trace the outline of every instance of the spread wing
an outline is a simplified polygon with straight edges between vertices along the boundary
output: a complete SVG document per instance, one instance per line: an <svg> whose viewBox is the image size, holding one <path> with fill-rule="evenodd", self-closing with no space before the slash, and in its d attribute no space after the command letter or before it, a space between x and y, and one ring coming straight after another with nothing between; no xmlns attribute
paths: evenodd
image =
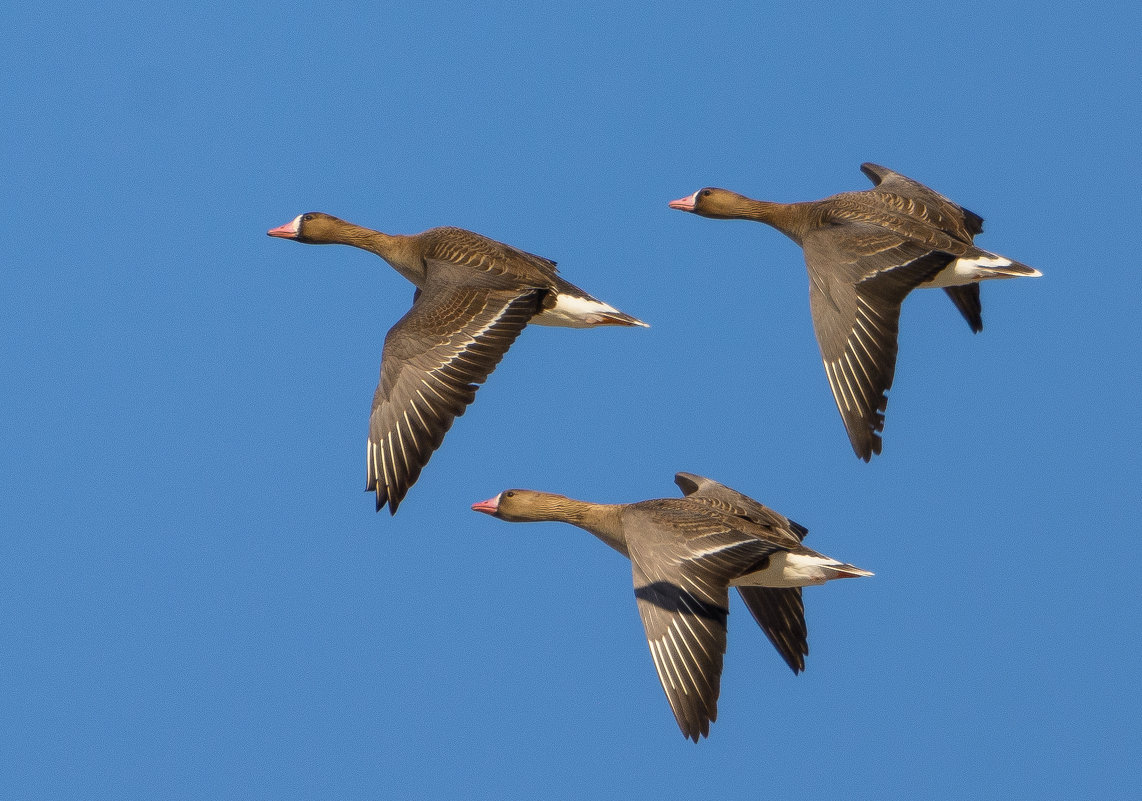
<svg viewBox="0 0 1142 801"><path fill-rule="evenodd" d="M735 530L732 519L680 500L638 503L630 518L624 518L637 602L656 670L683 735L695 741L708 734L710 722L716 719L724 652L729 601L729 581L759 568L777 546Z"/></svg>
<svg viewBox="0 0 1142 801"><path fill-rule="evenodd" d="M675 474L675 483L688 499L706 504L724 513L743 518L765 529L765 536L793 547L799 544L808 532L806 528L739 492L714 480L693 474L680 472Z"/></svg>
<svg viewBox="0 0 1142 801"><path fill-rule="evenodd" d="M872 192L884 195L888 203L905 203L907 211L968 245L983 229L983 218L922 184L886 168L870 163L861 164L861 169L876 185ZM970 284L961 286L946 287L945 291L975 333L983 330L979 284ZM907 206L908 200L913 202L911 206Z"/></svg>
<svg viewBox="0 0 1142 801"><path fill-rule="evenodd" d="M808 647L801 588L774 588L754 586L737 586L738 591L755 620L782 657L795 673L804 670ZM799 544L808 532L806 528L733 489L713 480L692 474L679 472L675 477L675 482L689 499L707 503L712 507L748 520L766 529L768 535L794 545Z"/></svg>
<svg viewBox="0 0 1142 801"><path fill-rule="evenodd" d="M946 293L968 323L973 333L979 333L983 329L981 300L980 295L980 285L975 283L956 286L945 287Z"/></svg>
<svg viewBox="0 0 1142 801"><path fill-rule="evenodd" d="M860 170L875 184L872 191L911 200L916 204L910 209L910 213L970 245L974 236L982 233L984 219L977 214L960 206L942 195L922 184L887 168L871 163L863 163Z"/></svg>
<svg viewBox="0 0 1142 801"><path fill-rule="evenodd" d="M385 339L379 382L373 401L367 448L368 491L375 491L377 510L387 503L393 514L454 421L474 399L477 386L485 380L538 309L544 291L539 289L490 289L482 287L457 286L433 280L431 274L424 291L418 294L409 312L390 330Z"/></svg>
<svg viewBox="0 0 1142 801"><path fill-rule="evenodd" d="M810 233L804 240L804 251L810 279L810 300L814 327L830 387L857 456L866 461L881 450L881 436L888 393L894 376L900 306L909 291L938 274L953 258L950 254L875 225L850 222L836 227Z"/></svg>
<svg viewBox="0 0 1142 801"><path fill-rule="evenodd" d="M777 588L754 586L738 586L738 591L756 621L776 649L795 674L805 670L805 658L808 654L807 630L801 587Z"/></svg>

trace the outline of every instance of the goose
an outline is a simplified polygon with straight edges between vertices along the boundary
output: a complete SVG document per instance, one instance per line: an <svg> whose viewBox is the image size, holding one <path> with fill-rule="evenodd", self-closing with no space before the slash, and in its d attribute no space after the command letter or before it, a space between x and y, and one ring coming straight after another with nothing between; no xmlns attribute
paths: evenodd
<svg viewBox="0 0 1142 801"><path fill-rule="evenodd" d="M470 231L453 227L438 227L413 235L390 235L341 220L329 214L311 211L267 232L269 236L310 244L346 244L378 254L416 287L411 308L387 333L382 351L380 378L373 400L367 444L367 491L375 492L377 511L387 504L392 515L455 420L474 399L478 384L483 383L528 323L579 328L602 326L643 326L647 324L600 301L557 275L556 263Z"/></svg>
<svg viewBox="0 0 1142 801"><path fill-rule="evenodd" d="M711 218L753 220L776 228L802 247L809 275L811 316L829 384L856 456L867 462L881 451L884 414L895 368L900 307L913 288L943 287L975 333L982 329L979 281L990 279L1042 276L1037 269L974 246L973 237L982 232L983 219L916 181L879 165L865 162L860 169L875 184L872 189L838 194L818 201L786 204L755 200L724 189L708 187L668 204L672 208Z"/></svg>
<svg viewBox="0 0 1142 801"><path fill-rule="evenodd" d="M637 605L658 676L683 735L695 742L709 734L710 723L716 719L723 658L725 651L730 586L736 588L759 625L795 675L804 670L808 647L801 588L840 578L871 576L871 572L827 557L802 545L807 529L737 491L705 477L679 471L674 480L685 496L621 504L589 503L554 494L520 489L505 490L489 500L473 504L472 509L509 522L557 521L581 527L631 560Z"/></svg>

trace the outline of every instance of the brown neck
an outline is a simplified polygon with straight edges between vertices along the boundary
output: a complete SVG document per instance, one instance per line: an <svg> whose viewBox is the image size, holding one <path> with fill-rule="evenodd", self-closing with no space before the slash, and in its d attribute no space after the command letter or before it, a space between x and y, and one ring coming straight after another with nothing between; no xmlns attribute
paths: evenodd
<svg viewBox="0 0 1142 801"><path fill-rule="evenodd" d="M336 239L330 239L330 243L344 244L362 249L378 255L389 263L399 272L418 286L423 282L424 274L423 265L415 245L415 237L403 235L392 235L343 221L337 226Z"/></svg>
<svg viewBox="0 0 1142 801"><path fill-rule="evenodd" d="M400 249L399 240L406 237L389 235L381 232L351 223L345 222L338 226L337 235L337 243L357 247L371 252L387 260L398 253Z"/></svg>
<svg viewBox="0 0 1142 801"><path fill-rule="evenodd" d="M765 223L777 229L800 244L808 224L809 211L807 203L793 203L789 204L757 200L736 194L726 198L718 210L728 219L742 219Z"/></svg>
<svg viewBox="0 0 1142 801"><path fill-rule="evenodd" d="M528 510L526 519L537 521L552 521L570 523L591 533L622 554L629 556L621 522L622 505L595 504L556 495L538 495Z"/></svg>
<svg viewBox="0 0 1142 801"><path fill-rule="evenodd" d="M622 506L613 504L590 504L575 500L576 514L567 521L588 531L616 550L629 557L621 520Z"/></svg>

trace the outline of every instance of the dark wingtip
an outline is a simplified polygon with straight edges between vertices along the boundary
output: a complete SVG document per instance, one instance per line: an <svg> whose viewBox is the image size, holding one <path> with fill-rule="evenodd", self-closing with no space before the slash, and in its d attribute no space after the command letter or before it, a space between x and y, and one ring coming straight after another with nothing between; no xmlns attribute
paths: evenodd
<svg viewBox="0 0 1142 801"><path fill-rule="evenodd" d="M786 519L799 540L803 540L809 532L808 528L793 520L786 518Z"/></svg>
<svg viewBox="0 0 1142 801"><path fill-rule="evenodd" d="M795 675L800 675L805 669L805 657L808 652L808 645L806 641L803 645L804 650L798 649L788 649L781 647L778 648L779 655Z"/></svg>
<svg viewBox="0 0 1142 801"><path fill-rule="evenodd" d="M387 496L383 493L378 491L376 495L375 511L378 513L387 505L389 508L390 516L395 514L400 502L399 501Z"/></svg>
<svg viewBox="0 0 1142 801"><path fill-rule="evenodd" d="M856 456L866 463L870 462L873 455L880 455L882 448L882 440L876 436L871 444L858 446L854 442L853 447Z"/></svg>
<svg viewBox="0 0 1142 801"><path fill-rule="evenodd" d="M685 495L690 495L698 490L700 477L694 474L683 472L675 473L674 482Z"/></svg>
<svg viewBox="0 0 1142 801"><path fill-rule="evenodd" d="M375 480L366 487L366 492L375 492L376 497L375 502L375 510L378 514L386 505L389 507L390 516L395 515L398 507L403 499L403 493L400 497L396 497L394 493L380 483Z"/></svg>
<svg viewBox="0 0 1142 801"><path fill-rule="evenodd" d="M696 744L699 743L702 737L709 737L709 724L715 719L713 717L708 721L703 721L700 725L684 726L680 721L678 725L685 739L692 741Z"/></svg>
<svg viewBox="0 0 1142 801"><path fill-rule="evenodd" d="M879 185L882 181L882 173L887 171L886 168L871 162L865 162L860 165L860 170L872 181L874 185Z"/></svg>
<svg viewBox="0 0 1142 801"><path fill-rule="evenodd" d="M390 515L390 516L394 516L403 498L404 497L396 497L391 493L389 493L387 499Z"/></svg>

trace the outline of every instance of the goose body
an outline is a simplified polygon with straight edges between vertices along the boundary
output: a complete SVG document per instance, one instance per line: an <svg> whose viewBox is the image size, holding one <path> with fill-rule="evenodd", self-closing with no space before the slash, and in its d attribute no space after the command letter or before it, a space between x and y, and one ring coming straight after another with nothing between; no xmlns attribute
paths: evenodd
<svg viewBox="0 0 1142 801"><path fill-rule="evenodd" d="M529 490L507 490L488 500L473 505L472 509L512 522L556 521L569 523L585 529L631 560L636 600L658 676L683 734L694 741L709 734L709 724L716 719L731 585L736 588L757 622L794 673L803 671L808 648L801 587L841 578L873 575L867 571L817 553L800 543L808 530L746 496L709 478L679 472L674 479L686 497L649 500L630 504L596 504Z"/></svg>
<svg viewBox="0 0 1142 801"><path fill-rule="evenodd" d="M375 492L377 510L387 504L393 514L454 421L474 399L475 393L528 323L582 328L611 325L642 326L646 324L598 300L559 276L554 262L458 227L437 227L415 235L389 235L313 211L268 231L268 235L311 244L346 244L378 254L416 287L412 307L387 333L382 353L380 379L373 401L367 446L367 490Z"/></svg>
<svg viewBox="0 0 1142 801"><path fill-rule="evenodd" d="M983 219L918 182L880 166L866 162L860 168L874 183L873 189L839 194L819 201L786 204L754 200L723 189L706 188L669 204L671 208L717 219L743 219L766 223L786 234L803 249L810 280L810 303L814 327L830 387L856 455L866 461L881 451L885 407L895 370L899 313L904 298L914 288L943 288L975 332L983 330L978 282L991 279L1041 276L1035 268L974 246L974 237L982 231Z"/></svg>

